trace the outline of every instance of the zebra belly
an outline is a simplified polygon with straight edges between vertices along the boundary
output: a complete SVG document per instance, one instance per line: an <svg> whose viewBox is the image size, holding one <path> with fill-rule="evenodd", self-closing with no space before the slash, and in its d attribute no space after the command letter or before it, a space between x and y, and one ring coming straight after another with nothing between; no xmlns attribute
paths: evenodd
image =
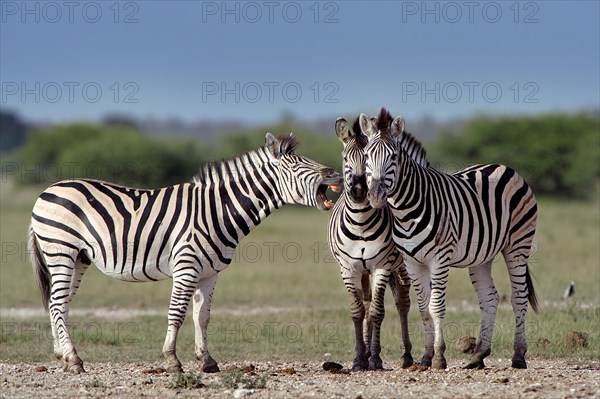
<svg viewBox="0 0 600 399"><path fill-rule="evenodd" d="M101 272L108 276L119 280L131 282L138 282L157 281L172 278L173 272L170 264L168 255L164 255L157 263L156 261L144 263L139 261L134 264L130 261L115 267L106 267L105 263L101 260L95 261L97 262L92 261Z"/></svg>
<svg viewBox="0 0 600 399"><path fill-rule="evenodd" d="M362 271L367 270L371 272L379 268L395 269L400 263L400 257L393 244L381 245L359 241L351 241L342 246L345 253L342 257L344 262L353 271Z"/></svg>

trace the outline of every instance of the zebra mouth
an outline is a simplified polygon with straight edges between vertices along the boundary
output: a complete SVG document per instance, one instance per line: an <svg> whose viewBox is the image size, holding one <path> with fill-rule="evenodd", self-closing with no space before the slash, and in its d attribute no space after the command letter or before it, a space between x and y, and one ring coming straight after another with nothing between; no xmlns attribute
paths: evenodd
<svg viewBox="0 0 600 399"><path fill-rule="evenodd" d="M341 185L334 185L320 184L317 189L317 197L318 199L317 204L320 210L329 210L334 206L334 201L327 198L327 188L331 189L333 191L337 192L341 191Z"/></svg>

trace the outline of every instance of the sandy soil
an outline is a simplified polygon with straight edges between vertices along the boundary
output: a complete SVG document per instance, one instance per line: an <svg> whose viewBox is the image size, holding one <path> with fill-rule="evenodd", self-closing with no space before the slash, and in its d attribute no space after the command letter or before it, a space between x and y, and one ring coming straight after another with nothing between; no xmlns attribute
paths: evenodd
<svg viewBox="0 0 600 399"><path fill-rule="evenodd" d="M529 370L514 370L508 367L509 359L490 358L484 370L464 370L456 366L444 371L401 370L399 363L387 362L388 371L350 372L344 371L333 373L323 370L321 363L284 363L266 362L221 364L222 370L255 370L246 372L245 376L264 375L268 377L266 388L242 391L223 386L222 376L227 373L211 374L200 374L204 387L192 389L171 388L170 384L174 377L161 371L159 363L86 363L86 373L78 375L63 373L58 362L34 363L0 363L0 394L2 398L36 398L59 397L82 398L118 397L139 398L146 397L265 398L366 398L402 397L441 398L517 398L600 398L600 361L552 360L529 360ZM185 371L198 370L196 363L185 363Z"/></svg>

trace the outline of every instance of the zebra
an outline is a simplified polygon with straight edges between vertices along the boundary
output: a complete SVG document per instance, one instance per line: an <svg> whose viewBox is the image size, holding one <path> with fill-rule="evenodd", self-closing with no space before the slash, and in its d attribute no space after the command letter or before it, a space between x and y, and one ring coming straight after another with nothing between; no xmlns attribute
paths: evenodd
<svg viewBox="0 0 600 399"><path fill-rule="evenodd" d="M237 244L269 215L286 204L301 204L328 211L334 204L326 196L326 188L342 185L341 174L306 157L296 155L297 139L293 135L276 138L267 132L264 146L229 160L206 164L191 182L154 190L128 188L97 180L79 179L62 181L52 185L39 196L33 208L28 244L35 277L40 290L44 307L49 310L56 358L63 359L64 370L76 373L85 372L67 329L69 305L88 266L93 263L105 274L124 281L137 282L154 281L172 278L173 284L168 316L168 327L162 352L169 372L183 372L176 354L176 342L178 331L184 320L189 302L193 297L193 316L195 328L195 356L203 363L203 372L219 372L218 364L210 355L207 346L207 331L211 300L218 274L231 263Z"/></svg>
<svg viewBox="0 0 600 399"><path fill-rule="evenodd" d="M418 298L419 308L425 327L425 352L420 364L437 368L446 369L445 351L442 324L445 313L445 291L450 267L469 268L470 278L479 298L479 306L482 314L479 337L475 351L465 368L484 368L484 360L491 352L491 342L499 298L491 274L492 261L497 254L502 253L508 268L512 290L511 302L515 316L514 354L512 360L512 368L526 368L525 354L527 350L525 335L525 317L529 301L535 312L539 308L528 262L536 227L537 203L531 188L512 168L497 164L483 164L471 166L450 175L418 163L405 151L402 142L411 141L418 143L411 134L404 130L404 120L401 116L394 119L383 107L375 123L364 114L360 115L360 128L369 137L365 152L369 204L378 209L388 204L394 216L393 238L401 251Z"/></svg>
<svg viewBox="0 0 600 399"><path fill-rule="evenodd" d="M351 314L355 329L356 355L351 368L355 371L368 369L375 370L384 368L380 353L380 329L384 316L384 297L386 284L390 284L400 318L404 350L402 367L406 368L414 364L411 354L412 346L408 331L408 314L410 307L410 282L400 254L392 240L391 224L392 216L388 208L376 209L370 207L366 199L367 191L366 178L364 172L364 148L367 142L366 136L360 132L357 118L351 131L345 118L338 118L335 125L336 133L344 147L343 154L345 188L333 209L328 227L328 241L331 252L340 265L342 279L351 299Z"/></svg>

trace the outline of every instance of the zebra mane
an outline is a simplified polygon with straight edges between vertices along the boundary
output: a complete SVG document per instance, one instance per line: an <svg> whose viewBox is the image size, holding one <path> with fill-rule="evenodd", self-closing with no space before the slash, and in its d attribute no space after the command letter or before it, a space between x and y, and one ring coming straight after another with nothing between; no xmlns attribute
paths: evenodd
<svg viewBox="0 0 600 399"><path fill-rule="evenodd" d="M280 154L285 155L290 155L294 153L298 147L299 143L298 139L294 135L290 134L291 135L281 135L277 137L278 145L278 150Z"/></svg>
<svg viewBox="0 0 600 399"><path fill-rule="evenodd" d="M357 116L352 126L352 130L354 133L354 139L356 143L359 147L360 149L364 149L366 146L368 142L368 138L362 131L360 127L360 118L358 117Z"/></svg>
<svg viewBox="0 0 600 399"><path fill-rule="evenodd" d="M400 143L400 148L419 165L426 168L430 168L430 164L426 157L426 151L421 142L411 132L404 130L401 136ZM375 122L376 127L380 132L380 136L386 140L390 138L389 133L389 129L393 121L392 115L383 106Z"/></svg>
<svg viewBox="0 0 600 399"><path fill-rule="evenodd" d="M426 151L421 142L410 132L405 130L401 137L400 144L400 148L411 158L419 165L426 168L430 168L430 164L426 157Z"/></svg>
<svg viewBox="0 0 600 399"><path fill-rule="evenodd" d="M382 107L378 116L376 119L376 127L379 132L381 137L385 139L389 139L389 128L393 122L393 118L391 114L387 111L385 107Z"/></svg>
<svg viewBox="0 0 600 399"><path fill-rule="evenodd" d="M194 176L192 182L196 184L204 184L216 180L225 180L234 175L239 168L237 162L240 161L243 163L262 163L265 156L260 157L260 153L263 153L268 150L263 146L232 158L224 159L220 161L207 162L200 167L198 174ZM282 135L277 138L277 146L276 151L282 155L290 155L294 153L299 143L295 136L290 136Z"/></svg>

